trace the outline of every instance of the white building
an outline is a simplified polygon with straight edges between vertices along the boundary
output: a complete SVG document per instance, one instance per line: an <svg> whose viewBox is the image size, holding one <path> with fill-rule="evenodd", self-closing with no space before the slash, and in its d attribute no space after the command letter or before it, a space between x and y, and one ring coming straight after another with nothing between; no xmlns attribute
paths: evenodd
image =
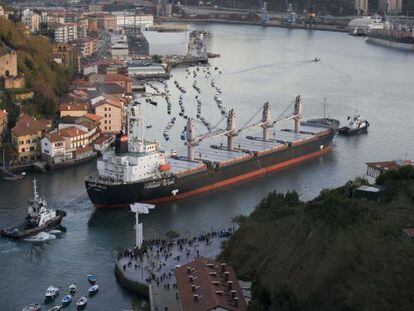
<svg viewBox="0 0 414 311"><path fill-rule="evenodd" d="M66 43L70 41L77 40L78 38L78 28L77 24L66 24L64 25L59 25L59 26L55 28L54 34L55 40L58 43Z"/></svg>
<svg viewBox="0 0 414 311"><path fill-rule="evenodd" d="M165 24L163 25L155 25L148 27L144 30L142 32L145 38L149 55L172 56L174 55L179 56L185 56L188 54L189 46L189 41L190 29L189 25L171 24Z"/></svg>
<svg viewBox="0 0 414 311"><path fill-rule="evenodd" d="M128 69L127 67L128 72L128 76L145 77L155 77L159 76L166 75L166 71L164 67L160 64L143 65L137 64L128 64Z"/></svg>
<svg viewBox="0 0 414 311"><path fill-rule="evenodd" d="M23 24L24 24L29 28L31 32L35 32L39 31L40 28L41 16L31 11L27 11L25 10L24 12L21 20Z"/></svg>
<svg viewBox="0 0 414 311"><path fill-rule="evenodd" d="M91 145L99 135L97 126L88 126L85 124L60 124L59 129L49 133L43 138L41 140L41 147L42 157L50 163L56 164L74 159L74 160L84 158L93 155L93 149Z"/></svg>
<svg viewBox="0 0 414 311"><path fill-rule="evenodd" d="M153 15L145 14L138 14L131 12L113 12L112 15L116 16L117 29L121 29L124 27L130 27L145 28L149 26L153 25Z"/></svg>
<svg viewBox="0 0 414 311"><path fill-rule="evenodd" d="M129 54L129 47L127 38L126 34L122 32L119 33L117 32L113 33L111 33L111 55L113 59L125 59Z"/></svg>

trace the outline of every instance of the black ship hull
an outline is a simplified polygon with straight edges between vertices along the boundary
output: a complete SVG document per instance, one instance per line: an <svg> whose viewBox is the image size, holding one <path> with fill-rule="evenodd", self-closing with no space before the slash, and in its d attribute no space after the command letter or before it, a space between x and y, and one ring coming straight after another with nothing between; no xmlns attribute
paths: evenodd
<svg viewBox="0 0 414 311"><path fill-rule="evenodd" d="M56 217L48 221L43 225L38 227L28 228L23 227L25 226L20 226L2 229L0 232L1 236L16 239L20 239L29 237L37 234L41 232L51 230L57 227L61 224L62 219L66 216L66 212L59 210L58 209L58 213Z"/></svg>
<svg viewBox="0 0 414 311"><path fill-rule="evenodd" d="M351 136L356 135L369 133L368 132L369 123L367 121L367 125L362 127L353 129L354 128L343 127L338 130L339 134L344 135Z"/></svg>
<svg viewBox="0 0 414 311"><path fill-rule="evenodd" d="M311 140L300 144L288 146L281 150L275 152L253 157L243 161L222 167L218 167L208 166L206 170L180 177L172 176L167 176L154 181L146 181L134 183L122 184L108 184L88 179L84 182L90 199L96 208L111 207L126 207L130 204L136 202L161 203L180 199L216 189L253 178L318 156L330 151L332 140L336 132L334 129L323 135L317 136Z"/></svg>

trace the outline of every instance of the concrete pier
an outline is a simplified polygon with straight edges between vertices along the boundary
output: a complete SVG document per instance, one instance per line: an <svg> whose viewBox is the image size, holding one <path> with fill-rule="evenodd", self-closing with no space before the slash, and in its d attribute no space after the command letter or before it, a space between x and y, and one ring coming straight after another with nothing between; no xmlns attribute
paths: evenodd
<svg viewBox="0 0 414 311"><path fill-rule="evenodd" d="M177 266L181 265L200 257L204 257L214 259L218 256L221 250L221 244L233 233L234 227L228 230L214 231L191 238L182 238L170 240L158 239L147 241L147 247L145 251L140 253L136 250L126 250L118 254L115 269L115 273L122 286L134 291L143 296L149 298L151 306L151 310L157 310L180 311L174 271Z"/></svg>

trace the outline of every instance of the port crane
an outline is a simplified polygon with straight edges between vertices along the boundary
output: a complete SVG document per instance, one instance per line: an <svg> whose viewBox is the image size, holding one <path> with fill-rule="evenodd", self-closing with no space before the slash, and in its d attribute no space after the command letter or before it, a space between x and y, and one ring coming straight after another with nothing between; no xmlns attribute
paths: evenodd
<svg viewBox="0 0 414 311"><path fill-rule="evenodd" d="M274 121L271 117L271 111L269 103L267 101L263 106L263 107L248 120L245 125L238 129L236 127L236 115L233 109L229 110L227 117L227 121L226 128L220 129L196 136L195 131L194 121L192 118L188 118L186 128L186 140L188 161L194 161L194 147L198 145L200 142L222 136L227 136L227 150L232 151L234 150L233 142L235 137L242 132L250 129L262 127L262 137L263 141L269 141L269 128L273 127L276 124L284 121L293 119L295 122L295 132L300 133L300 124L302 117L302 111L303 113L301 96L298 95L293 103L288 106ZM256 116L262 110L262 118L258 122L248 125ZM292 114L287 116L283 116L291 107L294 103L294 110Z"/></svg>

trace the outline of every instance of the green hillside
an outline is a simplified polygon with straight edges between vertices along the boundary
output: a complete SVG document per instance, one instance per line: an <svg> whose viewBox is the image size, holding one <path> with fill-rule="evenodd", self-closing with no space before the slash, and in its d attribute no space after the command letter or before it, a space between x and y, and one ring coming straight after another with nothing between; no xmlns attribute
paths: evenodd
<svg viewBox="0 0 414 311"><path fill-rule="evenodd" d="M414 276L414 242L401 233L401 229L414 226L414 170L410 166L398 173L391 173L377 181L387 186L384 202L379 203L356 200L348 197L353 186L349 184L339 189L325 190L313 201L306 203L299 201L297 193L278 194L272 193L262 200L250 217L237 217L240 228L226 244L221 257L235 268L240 276L253 281L253 302L250 306L250 310L267 310L270 306L272 310L412 310L414 303L414 285L412 281Z"/></svg>
<svg viewBox="0 0 414 311"><path fill-rule="evenodd" d="M57 105L57 97L66 91L69 81L69 73L64 67L55 63L52 59L51 54L52 46L47 38L40 36L25 35L21 26L3 18L0 18L0 42L17 51L18 57L18 68L19 72L24 73L26 80L26 86L34 90L35 96L32 102L26 108L29 113L37 115L50 117L54 115Z"/></svg>

